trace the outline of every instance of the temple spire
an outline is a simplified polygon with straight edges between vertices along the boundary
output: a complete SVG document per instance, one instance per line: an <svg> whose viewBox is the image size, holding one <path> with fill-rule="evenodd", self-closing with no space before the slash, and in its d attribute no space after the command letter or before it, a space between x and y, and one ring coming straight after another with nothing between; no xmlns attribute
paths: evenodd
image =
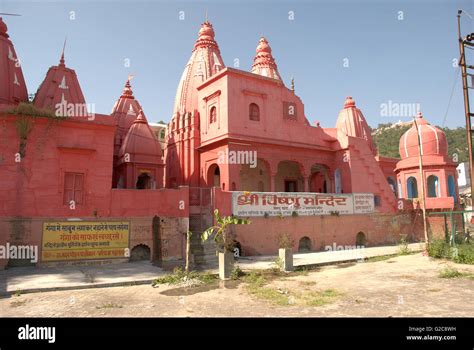
<svg viewBox="0 0 474 350"><path fill-rule="evenodd" d="M65 49L67 40L67 36L64 41L63 48L60 60L60 66L65 66L65 61L64 57Z"/></svg>
<svg viewBox="0 0 474 350"><path fill-rule="evenodd" d="M277 66L273 57L271 48L268 43L265 37L262 36L256 49L256 55L254 58L254 62L252 66L252 73L258 74L264 76L271 78L276 79L281 81L281 79Z"/></svg>

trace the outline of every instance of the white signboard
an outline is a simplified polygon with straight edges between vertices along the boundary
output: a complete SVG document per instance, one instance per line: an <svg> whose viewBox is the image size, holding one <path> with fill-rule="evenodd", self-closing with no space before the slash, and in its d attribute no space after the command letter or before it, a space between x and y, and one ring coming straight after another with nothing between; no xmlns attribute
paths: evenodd
<svg viewBox="0 0 474 350"><path fill-rule="evenodd" d="M273 216L290 216L295 214L304 216L315 215L325 215L364 214L374 212L374 198L373 194L366 193L344 194L311 193L261 192L248 192L234 191L232 201L232 213L236 216L262 216L266 215Z"/></svg>

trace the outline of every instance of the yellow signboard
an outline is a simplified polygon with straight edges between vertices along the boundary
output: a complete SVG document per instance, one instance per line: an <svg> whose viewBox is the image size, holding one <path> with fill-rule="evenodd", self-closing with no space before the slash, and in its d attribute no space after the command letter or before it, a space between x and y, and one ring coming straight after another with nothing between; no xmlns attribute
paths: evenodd
<svg viewBox="0 0 474 350"><path fill-rule="evenodd" d="M103 222L43 222L43 229L42 252L42 261L55 261L74 260L95 259L118 258L125 258L129 257L129 241L130 223L121 221Z"/></svg>

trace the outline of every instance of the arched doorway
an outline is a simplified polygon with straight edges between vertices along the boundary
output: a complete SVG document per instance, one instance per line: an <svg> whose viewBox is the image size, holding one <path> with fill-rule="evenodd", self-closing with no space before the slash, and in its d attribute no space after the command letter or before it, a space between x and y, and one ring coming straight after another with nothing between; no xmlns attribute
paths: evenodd
<svg viewBox="0 0 474 350"><path fill-rule="evenodd" d="M216 164L212 164L209 168L208 170L207 181L208 186L213 187L220 187L220 169L218 165Z"/></svg>
<svg viewBox="0 0 474 350"><path fill-rule="evenodd" d="M438 177L434 175L430 175L427 179L427 187L428 197L440 197L440 185Z"/></svg>
<svg viewBox="0 0 474 350"><path fill-rule="evenodd" d="M298 251L299 252L303 253L304 252L310 252L312 248L312 246L310 238L306 236L304 236L299 240Z"/></svg>
<svg viewBox="0 0 474 350"><path fill-rule="evenodd" d="M366 237L364 233L362 232L358 232L356 236L356 246L360 246L365 247L367 243L366 241Z"/></svg>
<svg viewBox="0 0 474 350"><path fill-rule="evenodd" d="M311 167L310 186L310 192L325 193L331 192L330 179L328 173L329 173L328 168L324 165L316 164Z"/></svg>
<svg viewBox="0 0 474 350"><path fill-rule="evenodd" d="M416 179L415 177L409 177L407 180L407 198L409 199L418 198L417 180Z"/></svg>
<svg viewBox="0 0 474 350"><path fill-rule="evenodd" d="M150 261L151 254L150 252L150 248L146 245L141 244L136 246L131 250L130 261Z"/></svg>
<svg viewBox="0 0 474 350"><path fill-rule="evenodd" d="M302 192L304 189L304 179L302 175L301 166L299 163L292 161L281 161L278 165L278 169L277 173L275 177L275 191L280 192Z"/></svg>
<svg viewBox="0 0 474 350"><path fill-rule="evenodd" d="M151 176L147 173L142 173L138 176L136 184L136 189L149 189L151 188L152 180Z"/></svg>

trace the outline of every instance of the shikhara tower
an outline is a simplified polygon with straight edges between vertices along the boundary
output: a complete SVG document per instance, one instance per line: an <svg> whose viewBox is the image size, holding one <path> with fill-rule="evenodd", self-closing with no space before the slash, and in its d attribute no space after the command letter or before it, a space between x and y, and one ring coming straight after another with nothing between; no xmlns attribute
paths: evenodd
<svg viewBox="0 0 474 350"><path fill-rule="evenodd" d="M173 115L168 127L168 143L165 155L165 162L171 165L166 169L166 186L175 187L180 185L199 186L200 178L199 168L200 164L198 148L200 144L200 128L198 107L197 87L209 78L214 75L225 67L215 36L212 24L206 20L201 26L190 58L182 74L177 90L174 105Z"/></svg>
<svg viewBox="0 0 474 350"><path fill-rule="evenodd" d="M21 62L16 53L13 44L9 38L7 25L3 21L0 16L0 87L0 107L3 105L15 105L19 103L28 101L27 89L21 67Z"/></svg>

